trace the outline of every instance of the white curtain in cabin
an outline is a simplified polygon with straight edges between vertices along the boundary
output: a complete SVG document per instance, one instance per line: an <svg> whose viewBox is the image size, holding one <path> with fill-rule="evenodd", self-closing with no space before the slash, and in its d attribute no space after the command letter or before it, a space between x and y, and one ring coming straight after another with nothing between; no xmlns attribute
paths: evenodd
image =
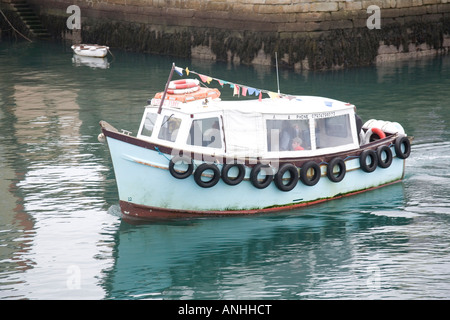
<svg viewBox="0 0 450 320"><path fill-rule="evenodd" d="M224 124L225 132L224 130L227 152L230 154L240 156L246 156L253 157L261 155L265 151L266 135L264 132L263 121L262 115L258 113L246 113L241 111L231 110L226 110L224 113Z"/></svg>

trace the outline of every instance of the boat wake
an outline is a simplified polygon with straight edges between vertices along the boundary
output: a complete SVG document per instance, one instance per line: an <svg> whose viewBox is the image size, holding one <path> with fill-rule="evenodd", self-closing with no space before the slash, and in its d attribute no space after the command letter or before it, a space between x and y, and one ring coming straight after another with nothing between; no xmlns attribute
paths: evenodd
<svg viewBox="0 0 450 320"><path fill-rule="evenodd" d="M111 205L108 210L107 213L112 216L117 217L122 217L122 213L119 204L114 204L116 205Z"/></svg>
<svg viewBox="0 0 450 320"><path fill-rule="evenodd" d="M450 142L442 141L441 142L421 143L413 145L411 156L407 163L406 172L405 187L407 198L406 211L422 214L426 213L439 214L449 214L450 200L450 173L449 169L450 163L450 155L447 150L450 150Z"/></svg>

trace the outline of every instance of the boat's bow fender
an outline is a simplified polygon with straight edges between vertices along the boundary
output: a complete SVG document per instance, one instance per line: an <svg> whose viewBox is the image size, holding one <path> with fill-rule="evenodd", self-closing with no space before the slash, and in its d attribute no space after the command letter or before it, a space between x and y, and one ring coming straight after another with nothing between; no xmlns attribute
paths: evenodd
<svg viewBox="0 0 450 320"><path fill-rule="evenodd" d="M363 129L378 128L382 130L384 132L390 134L394 134L398 133L400 135L406 135L405 132L404 128L397 122L386 121L382 120L371 119L367 121L363 124Z"/></svg>

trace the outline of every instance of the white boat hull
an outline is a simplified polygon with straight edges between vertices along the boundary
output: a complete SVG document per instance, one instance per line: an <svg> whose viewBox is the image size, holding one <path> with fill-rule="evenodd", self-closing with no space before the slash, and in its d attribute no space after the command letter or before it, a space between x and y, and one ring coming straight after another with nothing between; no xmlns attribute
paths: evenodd
<svg viewBox="0 0 450 320"><path fill-rule="evenodd" d="M101 58L105 57L108 53L109 47L105 46L93 45L74 45L71 47L75 54L86 57L90 57Z"/></svg>

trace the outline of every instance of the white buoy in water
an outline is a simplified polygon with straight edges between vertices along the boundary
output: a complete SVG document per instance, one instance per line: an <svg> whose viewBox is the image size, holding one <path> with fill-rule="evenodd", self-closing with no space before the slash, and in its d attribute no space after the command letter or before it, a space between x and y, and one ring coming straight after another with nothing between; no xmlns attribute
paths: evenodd
<svg viewBox="0 0 450 320"><path fill-rule="evenodd" d="M101 132L98 136L98 141L102 143L105 143L106 141L105 135L102 133Z"/></svg>

